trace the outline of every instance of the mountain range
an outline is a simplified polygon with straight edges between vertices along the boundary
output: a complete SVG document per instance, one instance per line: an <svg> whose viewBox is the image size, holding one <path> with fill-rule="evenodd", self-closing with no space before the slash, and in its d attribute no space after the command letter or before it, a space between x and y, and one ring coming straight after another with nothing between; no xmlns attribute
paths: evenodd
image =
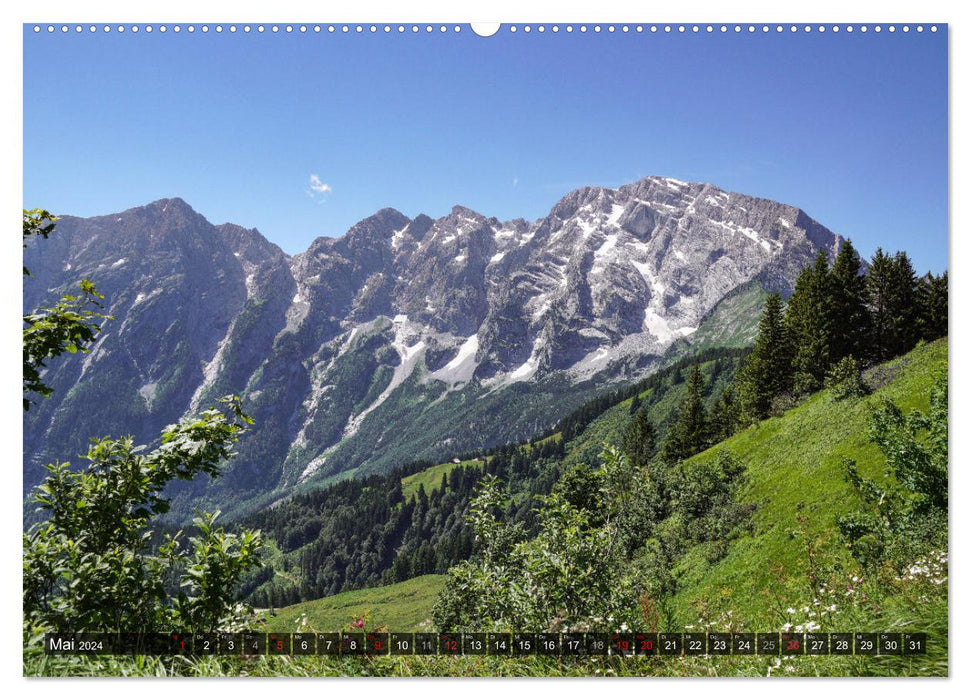
<svg viewBox="0 0 971 700"><path fill-rule="evenodd" d="M178 197L114 214L88 218L63 216L49 240L31 242L23 257L33 275L24 284L24 310L50 303L88 277L104 295L108 320L90 352L53 361L43 380L56 390L24 415L24 489L40 481L43 464L57 459L76 462L92 436L132 434L139 442L150 442L166 424L209 406L221 395L238 392L256 421L222 478L181 484L173 492L173 513L183 517L199 506L245 513L300 489L355 474L380 472L409 461L446 459L522 438L545 429L587 399L618 383L636 380L670 360L713 345L740 346L750 343L767 292L790 293L798 272L823 249L833 259L842 239L794 206L665 177L649 177L618 188L587 187L568 193L542 219L499 221L458 205L438 220L385 208L356 224L341 238L317 238L305 252L289 256L257 231L232 224L213 225Z"/></svg>

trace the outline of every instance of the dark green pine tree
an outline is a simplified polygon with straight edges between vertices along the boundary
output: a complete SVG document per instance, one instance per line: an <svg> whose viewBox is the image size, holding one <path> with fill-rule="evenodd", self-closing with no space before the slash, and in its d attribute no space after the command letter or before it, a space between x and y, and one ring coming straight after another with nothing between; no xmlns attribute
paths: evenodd
<svg viewBox="0 0 971 700"><path fill-rule="evenodd" d="M654 452L656 441L656 430L648 415L647 407L640 407L628 424L624 434L623 443L623 448L632 465L642 466L647 465Z"/></svg>
<svg viewBox="0 0 971 700"><path fill-rule="evenodd" d="M867 308L866 279L861 272L861 258L850 240L846 240L841 247L829 275L828 291L830 298L828 303L830 338L830 362L834 364L845 357L851 355L857 359L865 357L869 332L869 314Z"/></svg>
<svg viewBox="0 0 971 700"><path fill-rule="evenodd" d="M678 366L672 376L671 381L671 385L677 385L683 383L684 379L683 376L682 367Z"/></svg>
<svg viewBox="0 0 971 700"><path fill-rule="evenodd" d="M792 352L783 317L782 302L780 294L773 294L768 297L760 322L753 350L748 356L739 372L735 393L742 419L748 421L756 421L767 417L774 397L791 389L792 375L791 359Z"/></svg>
<svg viewBox="0 0 971 700"><path fill-rule="evenodd" d="M882 248L878 248L871 259L866 281L866 287L871 329L869 358L880 361L889 357L889 344L893 331L891 282L893 275L893 259L883 252Z"/></svg>
<svg viewBox="0 0 971 700"><path fill-rule="evenodd" d="M918 291L919 317L919 329L921 339L928 341L934 340L948 335L948 274L946 270L942 275L936 276L929 272L919 280Z"/></svg>
<svg viewBox="0 0 971 700"><path fill-rule="evenodd" d="M902 354L910 349L919 337L918 321L917 280L908 256L899 250L892 258L878 248L873 258L867 276L867 293L872 331L871 358L877 361L884 361Z"/></svg>
<svg viewBox="0 0 971 700"><path fill-rule="evenodd" d="M893 286L897 312L895 315L894 356L901 355L912 349L920 337L919 321L920 311L918 300L918 279L914 271L912 263L908 255L904 251L899 251L894 256L893 275Z"/></svg>
<svg viewBox="0 0 971 700"><path fill-rule="evenodd" d="M800 394L816 391L822 387L825 375L831 364L830 348L832 325L832 318L828 307L831 297L828 258L825 251L819 251L814 265L803 270L798 277L793 295L790 299L786 315L786 328L793 347L793 390Z"/></svg>
<svg viewBox="0 0 971 700"><path fill-rule="evenodd" d="M704 401L704 380L699 365L695 364L687 384L687 395L681 406L676 419L668 431L662 450L662 458L665 463L671 466L705 449L709 445L708 422Z"/></svg>
<svg viewBox="0 0 971 700"><path fill-rule="evenodd" d="M394 560L389 577L392 582L401 582L407 580L410 573L409 558L400 554Z"/></svg>
<svg viewBox="0 0 971 700"><path fill-rule="evenodd" d="M710 435L712 443L720 442L735 434L741 425L741 413L736 390L733 385L728 385L724 390L714 405L709 415Z"/></svg>

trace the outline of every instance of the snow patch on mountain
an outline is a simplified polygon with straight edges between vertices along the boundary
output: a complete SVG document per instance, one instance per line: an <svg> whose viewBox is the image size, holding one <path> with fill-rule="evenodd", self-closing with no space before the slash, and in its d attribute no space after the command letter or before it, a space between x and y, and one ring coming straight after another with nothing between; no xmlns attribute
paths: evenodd
<svg viewBox="0 0 971 700"><path fill-rule="evenodd" d="M652 308L645 309L644 324L644 328L656 338L661 345L668 345L676 339L692 334L697 330L697 327L687 326L680 328L672 328L668 320L659 314Z"/></svg>
<svg viewBox="0 0 971 700"><path fill-rule="evenodd" d="M391 238L391 246L393 250L397 250L402 244L404 240L404 234L408 227L408 224L398 229L393 231Z"/></svg>
<svg viewBox="0 0 971 700"><path fill-rule="evenodd" d="M606 219L606 224L615 228L618 224L619 220L625 211L625 206L620 204L611 204L611 210Z"/></svg>
<svg viewBox="0 0 971 700"><path fill-rule="evenodd" d="M530 357L521 365L505 377L503 384L508 384L522 381L526 381L532 378L540 367L540 353L545 343L543 338L540 334L534 341Z"/></svg>
<svg viewBox="0 0 971 700"><path fill-rule="evenodd" d="M422 351L426 346L425 340L421 339L411 345L407 345L407 340L414 336L416 330L409 321L407 316L403 314L397 314L393 320L395 335L391 345L399 353L400 361L388 385L371 405L355 416L352 416L345 427L343 437L345 439L352 436L356 433L367 416L387 400L394 390L398 388L413 372Z"/></svg>
<svg viewBox="0 0 971 700"><path fill-rule="evenodd" d="M298 480L298 483L304 481L315 473L326 461L328 457L329 450L323 454L316 457L308 463L306 467L302 472Z"/></svg>
<svg viewBox="0 0 971 700"><path fill-rule="evenodd" d="M216 380L223 368L224 364L225 354L233 338L236 323L239 317L236 317L230 324L224 336L219 342L213 356L203 368L203 380L197 387L190 400L188 413L197 412L203 395Z"/></svg>
<svg viewBox="0 0 971 700"><path fill-rule="evenodd" d="M157 382L149 382L138 388L138 393L146 403L146 408L150 411L156 394Z"/></svg>
<svg viewBox="0 0 971 700"><path fill-rule="evenodd" d="M479 347L479 341L478 334L473 334L461 344L455 357L443 367L431 374L429 378L444 381L449 384L465 383L471 380L477 365L475 357Z"/></svg>

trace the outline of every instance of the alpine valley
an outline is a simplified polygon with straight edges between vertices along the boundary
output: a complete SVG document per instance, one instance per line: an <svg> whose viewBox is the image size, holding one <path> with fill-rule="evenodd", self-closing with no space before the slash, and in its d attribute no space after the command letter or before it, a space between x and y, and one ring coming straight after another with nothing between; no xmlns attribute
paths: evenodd
<svg viewBox="0 0 971 700"><path fill-rule="evenodd" d="M24 310L45 306L89 278L105 297L106 321L92 351L52 361L44 380L56 391L24 415L24 492L42 480L43 465L54 460L78 461L91 436L132 434L136 441L150 442L164 426L213 404L218 397L236 392L257 424L239 443L239 453L219 481L198 479L175 488L172 515L185 519L196 507L219 508L241 516L300 490L357 474L382 473L414 460L444 461L540 433L589 399L702 349L750 345L767 292L791 293L797 273L823 249L833 260L842 240L796 207L671 178L651 177L614 189L587 187L567 194L543 219L499 221L458 205L444 218L408 217L388 207L361 221L340 238L317 238L307 251L290 257L255 230L232 224L213 225L181 199L165 199L116 214L90 218L61 217L50 240L30 244L23 257L33 276L24 286Z"/></svg>

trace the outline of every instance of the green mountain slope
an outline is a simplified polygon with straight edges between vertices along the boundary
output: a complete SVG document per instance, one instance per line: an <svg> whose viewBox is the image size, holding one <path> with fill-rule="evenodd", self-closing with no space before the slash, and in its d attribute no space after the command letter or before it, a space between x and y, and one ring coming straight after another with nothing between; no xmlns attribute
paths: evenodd
<svg viewBox="0 0 971 700"><path fill-rule="evenodd" d="M632 397L606 409L586 426L583 431L566 445L565 466L581 463L599 465L599 456L605 444L621 446L624 431L631 419L631 404L636 398ZM687 369L680 371L676 368L656 374L658 385L640 392L635 396L641 406L646 407L651 421L659 428L658 446L662 443L663 436L687 394L685 379L691 371ZM702 361L699 365L705 382L706 404L709 410L723 390L731 383L738 365L738 359L734 356L726 356L714 360Z"/></svg>
<svg viewBox="0 0 971 700"><path fill-rule="evenodd" d="M845 479L840 465L846 457L857 461L861 475L881 479L887 462L868 436L867 422L878 400L893 400L904 412L914 409L927 410L933 378L948 367L947 338L916 349L907 355L868 371L866 378L875 390L867 397L834 402L829 391L822 391L780 417L769 419L692 458L691 462L708 459L719 449L728 449L747 465L748 482L739 499L756 504L754 534L733 541L726 556L714 565L709 565L700 547L689 553L676 569L682 587L674 599L675 620L684 625L697 622L699 607L731 613L751 630L760 625L772 630L787 622L780 613L790 606L813 596L809 579L812 568L844 566L852 571L852 564L838 540L835 518L857 507L857 498ZM810 565L807 544L812 548L815 563Z"/></svg>
<svg viewBox="0 0 971 700"><path fill-rule="evenodd" d="M482 465L482 460L474 459L475 460L456 461L438 464L419 472L402 478L401 482L403 498L408 499L417 495L420 487L424 487L426 494L430 494L434 490L440 488L442 477L448 475L456 466L473 467Z"/></svg>
<svg viewBox="0 0 971 700"><path fill-rule="evenodd" d="M755 338L759 318L762 312L768 293L759 281L752 281L738 287L727 295L705 316L695 333L672 344L665 353L666 358L680 357L714 348L739 347L750 347Z"/></svg>

